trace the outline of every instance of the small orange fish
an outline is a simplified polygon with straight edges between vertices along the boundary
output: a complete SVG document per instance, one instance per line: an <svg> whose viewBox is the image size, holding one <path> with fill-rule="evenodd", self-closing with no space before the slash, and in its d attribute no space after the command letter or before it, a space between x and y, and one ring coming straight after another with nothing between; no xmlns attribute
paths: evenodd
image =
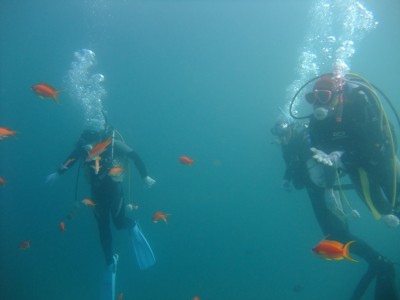
<svg viewBox="0 0 400 300"><path fill-rule="evenodd" d="M16 133L16 131L14 131L9 128L0 127L0 140L2 140L3 139L11 136L14 137Z"/></svg>
<svg viewBox="0 0 400 300"><path fill-rule="evenodd" d="M65 230L65 224L62 220L59 224L60 231L64 232Z"/></svg>
<svg viewBox="0 0 400 300"><path fill-rule="evenodd" d="M106 149L109 145L111 141L111 137L104 141L99 143L94 146L93 147L89 152L86 158L86 162L100 158L100 156Z"/></svg>
<svg viewBox="0 0 400 300"><path fill-rule="evenodd" d="M82 200L82 203L87 206L91 206L94 207L95 205L95 203L90 199L86 198Z"/></svg>
<svg viewBox="0 0 400 300"><path fill-rule="evenodd" d="M114 176L116 177L122 175L125 170L123 169L125 168L119 167L114 167L109 170L108 175L113 177Z"/></svg>
<svg viewBox="0 0 400 300"><path fill-rule="evenodd" d="M337 241L329 240L322 240L321 242L312 249L312 251L318 255L319 255L325 260L341 260L344 258L354 262L358 261L353 259L349 256L349 247L352 243L356 242L354 240L349 242L345 245Z"/></svg>
<svg viewBox="0 0 400 300"><path fill-rule="evenodd" d="M67 169L68 169L71 164L72 163L76 160L75 158L71 158L67 160L61 167L61 168L66 170Z"/></svg>
<svg viewBox="0 0 400 300"><path fill-rule="evenodd" d="M170 214L166 214L160 211L156 211L154 215L153 216L152 221L155 223L157 223L160 219L164 221L164 222L168 224L167 219Z"/></svg>
<svg viewBox="0 0 400 300"><path fill-rule="evenodd" d="M44 99L45 98L52 98L56 104L59 104L58 99L58 93L62 90L57 90L51 86L45 83L39 83L39 84L32 86L32 89L35 94L39 97Z"/></svg>
<svg viewBox="0 0 400 300"><path fill-rule="evenodd" d="M0 177L0 185L4 186L8 183L7 182L4 178Z"/></svg>
<svg viewBox="0 0 400 300"><path fill-rule="evenodd" d="M123 300L124 294L121 292L118 297L118 300Z"/></svg>
<svg viewBox="0 0 400 300"><path fill-rule="evenodd" d="M95 165L92 166L92 167L94 170L96 175L98 175L101 167L100 164L100 157L96 157L95 159L94 157Z"/></svg>
<svg viewBox="0 0 400 300"><path fill-rule="evenodd" d="M195 161L190 158L186 156L182 156L180 157L179 158L180 163L187 165L189 165L189 166L193 164L194 162Z"/></svg>
<svg viewBox="0 0 400 300"><path fill-rule="evenodd" d="M200 297L196 296L191 300L200 300Z"/></svg>
<svg viewBox="0 0 400 300"><path fill-rule="evenodd" d="M26 240L24 241L19 245L19 249L24 250L28 249L29 247L30 249L30 240Z"/></svg>

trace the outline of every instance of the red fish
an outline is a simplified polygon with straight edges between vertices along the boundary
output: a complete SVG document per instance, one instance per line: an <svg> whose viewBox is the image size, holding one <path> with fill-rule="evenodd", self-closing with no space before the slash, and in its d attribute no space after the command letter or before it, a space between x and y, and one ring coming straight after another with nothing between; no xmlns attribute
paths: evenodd
<svg viewBox="0 0 400 300"><path fill-rule="evenodd" d="M153 216L152 221L155 223L157 223L160 219L164 221L164 222L168 224L167 219L170 214L166 214L160 211L156 211L154 215Z"/></svg>
<svg viewBox="0 0 400 300"><path fill-rule="evenodd" d="M179 157L180 164L181 163L187 165L192 165L194 162L194 160L193 160L187 156L183 156Z"/></svg>
<svg viewBox="0 0 400 300"><path fill-rule="evenodd" d="M0 177L0 185L4 186L8 183L7 182L4 178Z"/></svg>
<svg viewBox="0 0 400 300"><path fill-rule="evenodd" d="M45 83L40 83L31 87L33 91L38 97L43 98L52 98L56 104L59 104L57 94L62 90L57 90L51 86Z"/></svg>
<svg viewBox="0 0 400 300"><path fill-rule="evenodd" d="M200 300L200 297L196 296L191 300Z"/></svg>
<svg viewBox="0 0 400 300"><path fill-rule="evenodd" d="M111 137L104 141L99 143L94 146L93 147L89 152L86 158L86 162L93 160L99 159L101 154L103 153L110 144L111 140Z"/></svg>
<svg viewBox="0 0 400 300"><path fill-rule="evenodd" d="M28 249L29 247L30 249L30 240L26 240L24 241L19 245L19 249L24 250Z"/></svg>
<svg viewBox="0 0 400 300"><path fill-rule="evenodd" d="M354 262L358 261L353 259L349 256L349 247L352 243L356 242L354 240L349 242L345 245L337 241L329 240L322 240L321 242L312 249L312 251L318 255L319 255L325 260L341 260L344 258Z"/></svg>
<svg viewBox="0 0 400 300"><path fill-rule="evenodd" d="M82 200L82 203L87 206L91 206L94 207L95 205L95 203L90 199L85 198L85 199Z"/></svg>
<svg viewBox="0 0 400 300"><path fill-rule="evenodd" d="M62 220L59 224L60 231L64 232L65 230L65 224Z"/></svg>
<svg viewBox="0 0 400 300"><path fill-rule="evenodd" d="M12 136L14 137L16 133L16 131L14 131L9 128L4 128L0 127L0 140L1 140L8 137Z"/></svg>
<svg viewBox="0 0 400 300"><path fill-rule="evenodd" d="M108 175L112 177L117 177L123 174L125 170L123 169L125 168L119 167L114 167L109 170Z"/></svg>
<svg viewBox="0 0 400 300"><path fill-rule="evenodd" d="M65 170L69 168L70 164L76 160L75 158L71 158L69 159L61 166L63 170L64 168Z"/></svg>
<svg viewBox="0 0 400 300"><path fill-rule="evenodd" d="M118 300L123 300L124 296L125 295L121 292L119 295Z"/></svg>

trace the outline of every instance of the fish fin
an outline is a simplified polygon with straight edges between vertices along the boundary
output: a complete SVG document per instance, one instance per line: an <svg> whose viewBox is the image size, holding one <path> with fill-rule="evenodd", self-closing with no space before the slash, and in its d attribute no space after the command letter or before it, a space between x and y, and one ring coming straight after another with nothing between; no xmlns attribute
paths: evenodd
<svg viewBox="0 0 400 300"><path fill-rule="evenodd" d="M58 105L59 105L58 96L57 98L57 93L59 91L56 91L56 92L52 97L53 101Z"/></svg>
<svg viewBox="0 0 400 300"><path fill-rule="evenodd" d="M358 261L354 259L349 256L349 248L351 244L356 242L357 241L353 240L349 242L344 246L343 251L343 257L349 260L354 262L358 262Z"/></svg>
<svg viewBox="0 0 400 300"><path fill-rule="evenodd" d="M54 95L52 97L54 101L57 105L59 105L58 94L58 93L62 91L62 89L58 89L60 90L55 90Z"/></svg>

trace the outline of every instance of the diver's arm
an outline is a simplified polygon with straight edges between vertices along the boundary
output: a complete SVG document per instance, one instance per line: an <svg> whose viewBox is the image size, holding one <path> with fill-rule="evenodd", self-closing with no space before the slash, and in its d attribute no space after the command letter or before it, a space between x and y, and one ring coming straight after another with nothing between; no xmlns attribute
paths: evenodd
<svg viewBox="0 0 400 300"><path fill-rule="evenodd" d="M118 155L122 155L127 157L134 162L135 166L137 169L142 179L144 179L148 176L147 171L145 165L143 161L137 153L130 147L126 144L121 141L117 140L115 140L113 145L116 153L121 153Z"/></svg>
<svg viewBox="0 0 400 300"><path fill-rule="evenodd" d="M62 174L64 173L71 167L82 157L84 157L84 152L81 147L76 147L71 153L65 160L61 165L57 171L57 173Z"/></svg>
<svg viewBox="0 0 400 300"><path fill-rule="evenodd" d="M51 184L55 182L59 176L67 171L80 157L84 157L84 153L82 149L80 148L76 148L68 157L64 162L58 169L57 171L50 174L46 177L45 181L47 184Z"/></svg>
<svg viewBox="0 0 400 300"><path fill-rule="evenodd" d="M147 170L143 161L137 153L133 150L131 150L131 151L127 153L127 155L134 163L134 164L143 180L145 178L148 176L147 171Z"/></svg>

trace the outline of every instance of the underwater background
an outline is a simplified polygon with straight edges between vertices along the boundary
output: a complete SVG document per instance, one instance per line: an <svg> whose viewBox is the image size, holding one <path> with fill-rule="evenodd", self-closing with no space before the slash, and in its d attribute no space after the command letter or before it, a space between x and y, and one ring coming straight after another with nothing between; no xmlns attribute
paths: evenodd
<svg viewBox="0 0 400 300"><path fill-rule="evenodd" d="M0 299L14 300L37 299L97 299L104 268L104 260L99 241L96 223L90 208L80 205L71 221L65 218L74 208L76 191L78 201L89 196L87 184L76 166L51 185L45 185L45 177L56 170L74 147L88 115L100 111L98 105L107 111L109 122L143 158L150 176L158 182L150 189L145 189L135 168L131 168L130 182L125 185L126 198L130 188L132 201L140 207L132 215L140 224L156 255L157 264L148 270L139 272L127 231L114 231L114 249L119 255L116 291L124 294L124 299L188 300L197 295L202 299L348 299L367 267L366 262L322 261L310 251L323 238L304 190L287 193L279 188L285 167L279 149L269 131L281 111L288 103L297 79L306 80L320 73L330 72L333 57L320 58L321 35L339 37L348 33L333 25L333 32L327 32L321 10L312 10L323 6L334 20L343 16L332 8L356 4L349 0L325 1L292 0L134 1L121 0L21 1L1 0L0 5L0 127L9 127L17 131L17 135L0 141L0 174L8 183L0 188ZM359 35L350 36L355 40L345 60L351 71L367 78L385 92L399 110L400 1L396 0L378 1L362 1L362 7L372 13L374 21ZM400 262L399 228L391 229L374 220L355 193L347 192L351 205L361 213L361 219L350 221L351 230L393 261ZM60 105L36 97L30 87L43 81L61 90L59 96ZM86 99L76 97L70 82L96 78ZM168 224L152 222L151 217L158 210L170 213ZM314 53L318 69L308 70L303 53ZM184 154L196 160L192 166L181 165L177 159ZM82 65L82 57L89 49L94 55L89 65ZM31 247L25 251L18 248L23 240L30 240ZM59 232L59 221L66 221L66 232ZM371 286L364 299L374 299Z"/></svg>

